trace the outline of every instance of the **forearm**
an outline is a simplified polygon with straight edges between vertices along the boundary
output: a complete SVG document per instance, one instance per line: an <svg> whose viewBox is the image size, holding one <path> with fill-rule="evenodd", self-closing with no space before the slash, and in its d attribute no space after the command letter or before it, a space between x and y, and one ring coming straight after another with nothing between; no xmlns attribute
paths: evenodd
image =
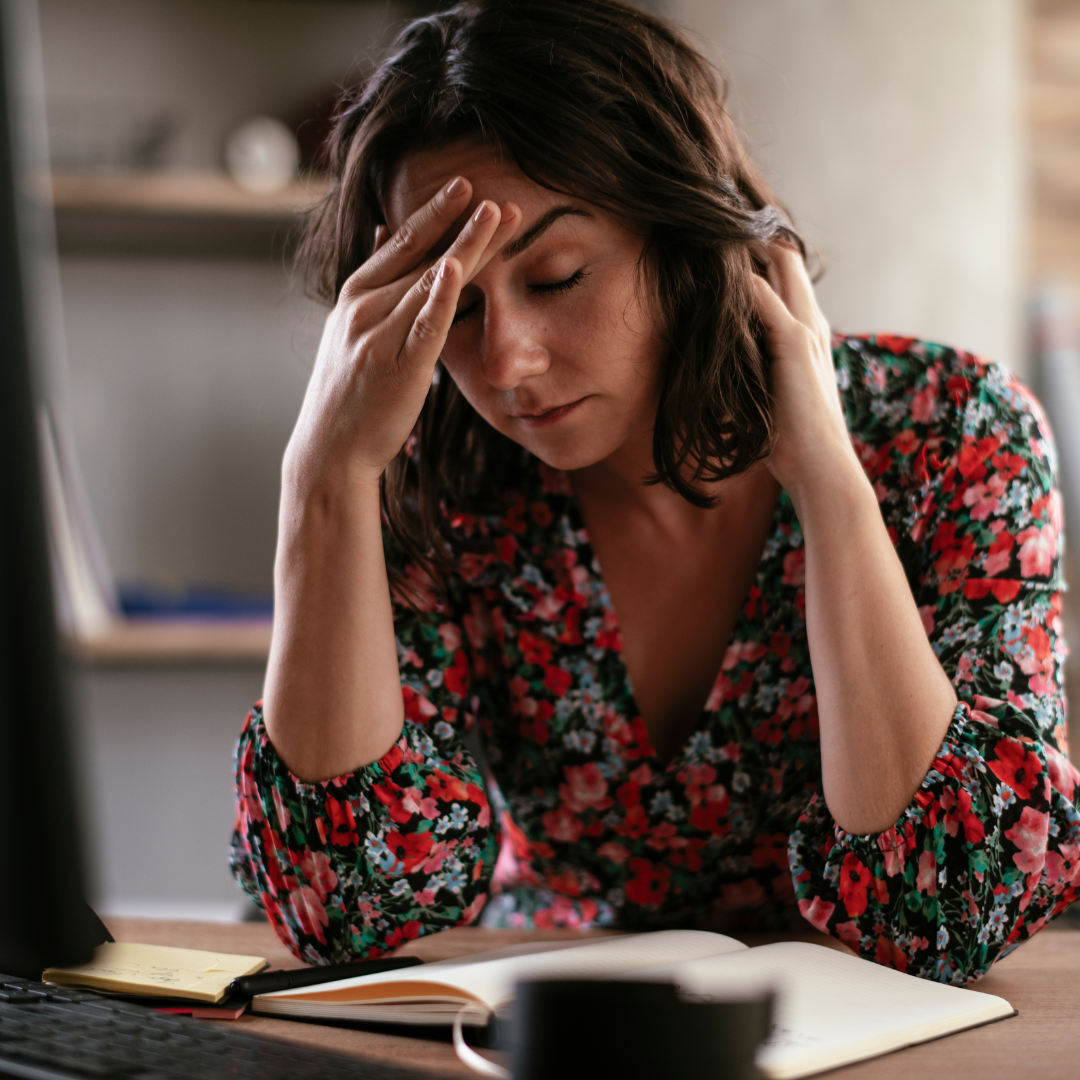
<svg viewBox="0 0 1080 1080"><path fill-rule="evenodd" d="M392 611L382 544L378 483L374 477L341 475L310 487L292 478L285 465L275 575L274 630L264 694L264 715L267 731L280 757L299 778L312 781L348 773L383 756L399 737L403 722L403 706L397 664Z"/></svg>
<svg viewBox="0 0 1080 1080"><path fill-rule="evenodd" d="M807 631L818 701L824 796L834 818L843 829L857 834L880 831L893 825L922 782L948 727L958 699L931 648L899 559L884 525L874 492L853 455L812 471L815 479L792 494L805 538Z"/></svg>

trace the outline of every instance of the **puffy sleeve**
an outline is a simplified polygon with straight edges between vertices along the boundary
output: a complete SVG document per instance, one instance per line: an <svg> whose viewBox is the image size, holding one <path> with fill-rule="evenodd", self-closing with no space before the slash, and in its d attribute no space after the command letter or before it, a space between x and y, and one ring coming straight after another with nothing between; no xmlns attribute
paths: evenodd
<svg viewBox="0 0 1080 1080"><path fill-rule="evenodd" d="M1080 776L1067 759L1062 667L1067 650L1061 636L1061 500L1055 484L1055 451L1039 404L1011 377L964 354L951 354L953 365L942 363L903 395L906 421L888 444L856 444L876 485L887 524L903 560L930 642L956 689L959 704L936 758L913 800L893 827L878 835L853 836L835 825L820 794L811 800L790 838L789 858L801 913L816 927L835 935L864 957L921 976L955 984L976 978L1080 896ZM953 434L934 423L954 409Z"/></svg>
<svg viewBox="0 0 1080 1080"><path fill-rule="evenodd" d="M395 629L406 717L401 737L382 759L347 775L312 784L301 781L282 763L266 733L259 704L249 714L236 750L235 773L238 810L232 845L232 870L242 887L266 912L280 938L299 959L318 965L378 956L412 938L476 920L486 901L498 843L480 771L464 742L464 732L474 725L478 700L471 682L484 659L470 644L467 628L479 639L473 616L460 616L454 603L438 600L422 575L404 568L411 604L394 595ZM388 561L400 556L387 538Z"/></svg>

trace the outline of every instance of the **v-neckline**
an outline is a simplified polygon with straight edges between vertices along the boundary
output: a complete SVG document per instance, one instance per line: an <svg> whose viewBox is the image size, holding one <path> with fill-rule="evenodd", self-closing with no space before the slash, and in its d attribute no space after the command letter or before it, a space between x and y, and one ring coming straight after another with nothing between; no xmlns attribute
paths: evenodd
<svg viewBox="0 0 1080 1080"><path fill-rule="evenodd" d="M773 556L771 542L791 510L790 498L781 486L775 500L762 548L755 565L749 588L739 605L730 635L725 645L719 667L713 677L708 695L689 732L666 762L659 757L643 719L641 724L647 744L641 747L642 755L649 758L661 773L669 773L685 755L690 743L706 725L709 717L716 711L706 708L717 682L725 670L723 666L732 643L740 640L739 635L750 619L745 609L755 586L760 589L766 574L768 560ZM564 473L567 504L566 515L576 547L588 546L591 556L587 567L599 586L596 602L621 634L621 625L576 494L569 476ZM618 652L618 666L625 695L624 700L629 713L626 719L641 717L641 710L636 698L622 648Z"/></svg>

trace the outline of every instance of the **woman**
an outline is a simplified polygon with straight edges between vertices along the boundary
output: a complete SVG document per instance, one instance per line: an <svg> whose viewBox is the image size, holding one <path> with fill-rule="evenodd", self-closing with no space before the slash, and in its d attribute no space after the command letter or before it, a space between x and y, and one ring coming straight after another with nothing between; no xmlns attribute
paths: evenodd
<svg viewBox="0 0 1080 1080"><path fill-rule="evenodd" d="M337 181L305 244L319 294L334 305L283 469L274 635L263 703L251 712L238 749L235 873L297 955L315 964L382 953L408 939L458 924L773 927L804 919L877 962L948 982L974 978L1076 898L1079 827L1060 679L1060 513L1050 436L1037 404L1006 372L963 352L893 337L831 338L805 270L802 245L741 147L706 62L667 24L611 0L478 0L410 25L389 59L339 115L330 153Z"/></svg>

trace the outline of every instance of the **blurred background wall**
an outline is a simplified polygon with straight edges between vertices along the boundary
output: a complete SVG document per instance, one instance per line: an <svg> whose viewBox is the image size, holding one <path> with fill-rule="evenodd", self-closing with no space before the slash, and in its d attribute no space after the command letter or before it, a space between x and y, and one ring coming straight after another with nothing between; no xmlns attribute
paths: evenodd
<svg viewBox="0 0 1080 1080"><path fill-rule="evenodd" d="M829 264L819 292L827 314L837 328L918 334L969 348L1027 372L1023 311L1028 279L1024 97L1027 36L1036 14L1017 0L656 0L648 6L685 24L732 79L731 103L770 181ZM132 211L114 208L93 217L93 237L61 233L61 266L74 430L89 497L113 570L121 580L270 588L280 456L300 402L323 316L301 296L278 236L265 250L214 241L214 221L199 220L200 244L111 243L132 224ZM41 0L47 94L54 139L77 139L95 126L146 124L160 136L153 166L161 176L217 176L226 133L243 117L263 112L291 122L334 85L361 73L417 5L341 0ZM259 695L264 655L195 660L134 650L80 663L74 682L84 759L87 830L95 855L97 904L107 913L236 917L244 908L224 862L232 815L230 751L247 706ZM1080 49L1051 51L1057 69L1075 78ZM1075 268L1080 239L1063 261Z"/></svg>
<svg viewBox="0 0 1080 1080"><path fill-rule="evenodd" d="M833 327L849 332L884 331L915 335L968 349L1025 372L1021 330L1023 171L1020 105L1022 5L1014 0L814 0L667 0L665 12L692 31L731 82L731 109L748 136L751 151L798 224L823 253L828 267L817 291Z"/></svg>

